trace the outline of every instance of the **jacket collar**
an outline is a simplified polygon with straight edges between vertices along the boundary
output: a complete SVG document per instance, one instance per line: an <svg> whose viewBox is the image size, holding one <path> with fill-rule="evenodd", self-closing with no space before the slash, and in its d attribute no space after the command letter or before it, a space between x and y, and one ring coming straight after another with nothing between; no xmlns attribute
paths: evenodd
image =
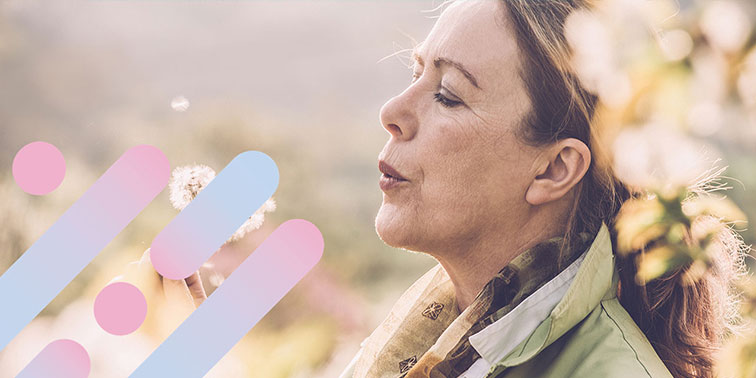
<svg viewBox="0 0 756 378"><path fill-rule="evenodd" d="M602 300L616 296L618 277L615 266L610 234L607 226L603 223L590 247L581 258L582 262L576 261L580 265L564 295L549 314L547 318L538 324L534 331L494 365L499 366L516 366L529 360L551 344L587 316Z"/></svg>
<svg viewBox="0 0 756 378"><path fill-rule="evenodd" d="M508 313L485 328L469 337L470 343L486 362L489 366L499 361L507 355L519 344L529 336L550 314L564 296L574 280L578 270L587 253L587 247L577 259L564 269L556 276L532 293Z"/></svg>

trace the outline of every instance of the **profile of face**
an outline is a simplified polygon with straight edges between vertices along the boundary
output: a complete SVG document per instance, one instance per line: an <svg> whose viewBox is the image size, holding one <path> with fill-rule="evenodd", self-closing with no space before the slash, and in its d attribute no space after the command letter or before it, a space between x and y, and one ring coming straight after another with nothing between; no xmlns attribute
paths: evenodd
<svg viewBox="0 0 756 378"><path fill-rule="evenodd" d="M380 111L380 121L390 136L379 156L381 171L407 180L382 177L383 202L376 217L376 232L386 244L405 249L440 254L450 251L461 253L505 230L518 230L529 222L534 209L564 197L577 181L567 175L586 172L573 160L583 157L567 150L529 146L516 136L523 118L532 107L521 73L521 55L514 30L502 1L486 0L455 1L443 11L427 37L415 50L412 80L405 90L385 103Z"/></svg>

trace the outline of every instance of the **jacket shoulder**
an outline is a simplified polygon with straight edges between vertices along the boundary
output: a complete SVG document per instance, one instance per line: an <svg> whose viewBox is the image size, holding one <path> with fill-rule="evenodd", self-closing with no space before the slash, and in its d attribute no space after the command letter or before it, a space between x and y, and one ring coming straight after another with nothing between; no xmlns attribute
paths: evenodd
<svg viewBox="0 0 756 378"><path fill-rule="evenodd" d="M614 298L603 300L585 320L576 327L573 339L568 341L569 347L575 349L574 353L578 360L572 375L576 377L648 377L655 378L659 377L672 378L671 374L658 356L653 347L640 329L615 296Z"/></svg>
<svg viewBox="0 0 756 378"><path fill-rule="evenodd" d="M595 320L590 324L585 324L586 334L583 341L594 346L586 351L591 362L585 364L584 369L603 371L607 374L594 374L594 376L629 377L673 377L670 373L644 334L615 296L614 298L604 300L597 306Z"/></svg>
<svg viewBox="0 0 756 378"><path fill-rule="evenodd" d="M514 378L521 377L563 378L568 377L598 377L627 378L649 377L654 378L673 378L645 336L615 297L604 300L585 318L569 331L525 364L504 371L496 377Z"/></svg>

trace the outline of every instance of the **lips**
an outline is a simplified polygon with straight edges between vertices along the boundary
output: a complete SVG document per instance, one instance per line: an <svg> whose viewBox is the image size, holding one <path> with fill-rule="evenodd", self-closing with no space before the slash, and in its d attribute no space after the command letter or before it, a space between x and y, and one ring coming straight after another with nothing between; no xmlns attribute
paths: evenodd
<svg viewBox="0 0 756 378"><path fill-rule="evenodd" d="M379 170L384 174L380 177L379 182L380 187L385 193L393 189L409 183L410 182L406 179L397 171L383 160L379 160Z"/></svg>
<svg viewBox="0 0 756 378"><path fill-rule="evenodd" d="M400 181L409 181L405 178L397 171L387 163L385 161L381 160L380 159L378 167L380 171L382 173L390 178L394 178Z"/></svg>

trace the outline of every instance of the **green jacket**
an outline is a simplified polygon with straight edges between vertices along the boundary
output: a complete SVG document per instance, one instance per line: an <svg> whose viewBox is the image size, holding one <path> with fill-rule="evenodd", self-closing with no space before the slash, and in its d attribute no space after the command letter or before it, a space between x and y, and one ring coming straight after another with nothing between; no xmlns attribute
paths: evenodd
<svg viewBox="0 0 756 378"><path fill-rule="evenodd" d="M608 228L603 226L592 243L567 291L545 320L540 323L535 330L510 352L491 367L486 378L546 377L550 378L575 377L585 378L598 377L624 378L653 377L672 377L645 336L619 302L617 296L618 276ZM351 363L341 376L351 378Z"/></svg>
<svg viewBox="0 0 756 378"><path fill-rule="evenodd" d="M542 322L530 336L505 357L491 368L488 377L508 378L527 377L625 377L629 378L646 377L672 377L645 336L619 302L617 296L618 275L608 229L604 226L598 234L580 266L576 276L565 295L553 310L548 318Z"/></svg>

